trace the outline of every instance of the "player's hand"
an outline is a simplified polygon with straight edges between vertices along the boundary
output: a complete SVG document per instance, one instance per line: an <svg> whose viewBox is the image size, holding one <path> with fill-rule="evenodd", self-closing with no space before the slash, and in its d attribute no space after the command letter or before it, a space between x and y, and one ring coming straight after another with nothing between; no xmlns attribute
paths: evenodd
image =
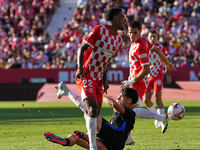
<svg viewBox="0 0 200 150"><path fill-rule="evenodd" d="M169 63L169 65L168 63L166 67L167 71L177 71L177 70L172 63Z"/></svg>
<svg viewBox="0 0 200 150"><path fill-rule="evenodd" d="M82 80L83 76L86 75L86 73L84 74L83 70L81 69L77 69L76 77L76 81L78 77L80 79Z"/></svg>
<svg viewBox="0 0 200 150"><path fill-rule="evenodd" d="M128 80L125 80L121 82L121 86L120 87L121 89L127 87L131 85L128 84Z"/></svg>
<svg viewBox="0 0 200 150"><path fill-rule="evenodd" d="M103 93L106 93L107 95L107 90L109 89L109 85L107 81L103 83L104 88Z"/></svg>
<svg viewBox="0 0 200 150"><path fill-rule="evenodd" d="M172 80L171 81L171 76L169 75L166 76L166 81L168 85L171 84Z"/></svg>

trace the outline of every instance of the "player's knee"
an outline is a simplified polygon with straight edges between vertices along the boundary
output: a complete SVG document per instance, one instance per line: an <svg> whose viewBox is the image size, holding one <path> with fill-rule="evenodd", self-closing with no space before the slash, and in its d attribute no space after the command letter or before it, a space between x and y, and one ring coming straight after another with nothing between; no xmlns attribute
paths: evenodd
<svg viewBox="0 0 200 150"><path fill-rule="evenodd" d="M90 106L88 110L88 116L93 117L97 117L98 115L98 111L97 107L93 106Z"/></svg>
<svg viewBox="0 0 200 150"><path fill-rule="evenodd" d="M86 99L85 98L84 102L86 105L87 111L87 115L91 117L97 117L98 115L98 104L95 98L94 97L90 97Z"/></svg>
<svg viewBox="0 0 200 150"><path fill-rule="evenodd" d="M147 105L150 103L149 99L145 97L144 99L144 103Z"/></svg>
<svg viewBox="0 0 200 150"><path fill-rule="evenodd" d="M73 134L69 134L67 138L69 141L68 147L69 146L74 146L72 145L76 144L77 140L76 136Z"/></svg>

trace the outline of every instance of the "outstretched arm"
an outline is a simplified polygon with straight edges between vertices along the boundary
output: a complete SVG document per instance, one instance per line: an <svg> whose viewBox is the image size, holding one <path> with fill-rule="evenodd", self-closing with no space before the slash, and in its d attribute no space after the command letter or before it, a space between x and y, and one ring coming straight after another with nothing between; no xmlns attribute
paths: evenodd
<svg viewBox="0 0 200 150"><path fill-rule="evenodd" d="M125 108L121 105L118 103L113 99L107 96L104 96L103 98L104 102L110 106L115 110L113 111L116 111L122 114L125 113Z"/></svg>
<svg viewBox="0 0 200 150"><path fill-rule="evenodd" d="M156 53L162 60L165 64L168 70L171 71L176 71L176 69L173 65L166 57L163 53L158 47L155 46L150 49L150 50Z"/></svg>
<svg viewBox="0 0 200 150"><path fill-rule="evenodd" d="M171 77L171 71L168 70L166 66L166 70L165 68L166 72L166 80L167 84L170 84L172 82ZM171 62L171 59L168 57L167 59Z"/></svg>

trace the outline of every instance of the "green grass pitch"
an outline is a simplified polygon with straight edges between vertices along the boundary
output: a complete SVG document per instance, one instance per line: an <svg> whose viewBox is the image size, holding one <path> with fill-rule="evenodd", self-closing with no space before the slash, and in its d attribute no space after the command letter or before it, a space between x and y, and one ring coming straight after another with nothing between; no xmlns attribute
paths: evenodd
<svg viewBox="0 0 200 150"><path fill-rule="evenodd" d="M0 150L67 150L65 149L74 150L81 150L83 149L77 146L69 147L64 147L57 144L51 143L44 138L43 133L46 131L52 132L60 136L64 137L76 130L86 131L85 126L85 122L83 118L83 113L70 102L21 102L6 102L0 101ZM169 121L169 126L167 132L164 134L161 133L161 129L156 129L153 124L154 120L152 119L144 119L136 118L136 122L134 130L131 133L135 141L135 145L131 146L126 146L124 150L200 150L200 101L178 101L186 107L186 113L184 119L177 121ZM108 120L111 119L112 109L106 105L103 105L101 115ZM165 101L165 106L167 107L175 101Z"/></svg>

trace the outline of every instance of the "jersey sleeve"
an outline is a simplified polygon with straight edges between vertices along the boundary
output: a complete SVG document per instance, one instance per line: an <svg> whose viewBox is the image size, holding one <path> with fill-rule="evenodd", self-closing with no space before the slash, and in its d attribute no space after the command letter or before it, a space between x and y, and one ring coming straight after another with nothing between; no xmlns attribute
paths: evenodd
<svg viewBox="0 0 200 150"><path fill-rule="evenodd" d="M146 39L146 43L147 49L151 50L149 49L153 48L153 44L152 44L147 40Z"/></svg>
<svg viewBox="0 0 200 150"><path fill-rule="evenodd" d="M121 36L119 36L119 41L118 39L119 44L118 48L114 56L115 58L117 56L119 51L121 48L123 44L123 40Z"/></svg>
<svg viewBox="0 0 200 150"><path fill-rule="evenodd" d="M139 48L138 54L139 60L142 66L149 64L149 54L146 46L144 45L140 45Z"/></svg>
<svg viewBox="0 0 200 150"><path fill-rule="evenodd" d="M96 26L96 28L95 26L89 34L88 34L84 40L84 43L86 43L92 47L93 49L95 45L95 44L98 39L100 35L100 26Z"/></svg>

